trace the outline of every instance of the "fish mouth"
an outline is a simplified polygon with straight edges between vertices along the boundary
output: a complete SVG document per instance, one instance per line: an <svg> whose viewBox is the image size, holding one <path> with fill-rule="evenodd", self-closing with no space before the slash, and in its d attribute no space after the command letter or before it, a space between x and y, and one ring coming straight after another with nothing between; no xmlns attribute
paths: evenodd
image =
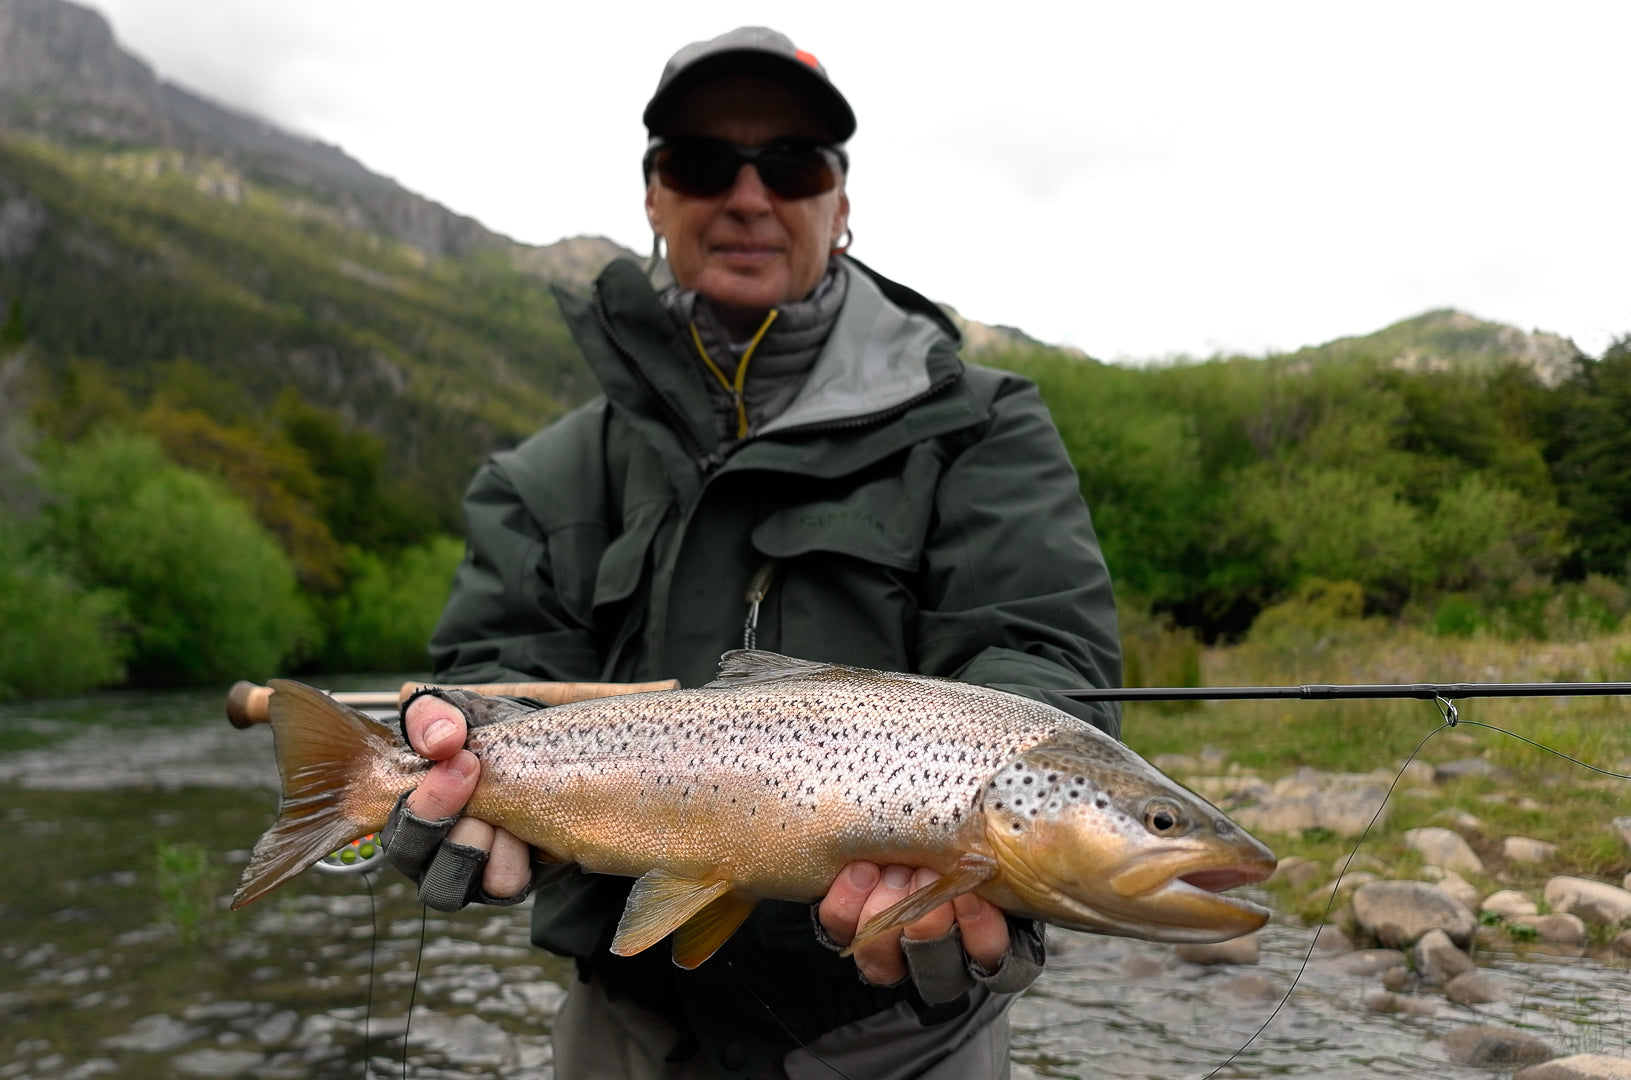
<svg viewBox="0 0 1631 1080"><path fill-rule="evenodd" d="M1275 865L1252 864L1210 868L1179 875L1176 880L1203 891L1216 894L1238 886L1260 882L1271 876Z"/></svg>
<svg viewBox="0 0 1631 1080"><path fill-rule="evenodd" d="M1111 904L1128 925L1128 935L1172 943L1203 943L1227 940L1259 929L1271 917L1268 909L1246 898L1225 894L1226 890L1263 881L1272 874L1277 862L1266 853L1220 859L1217 853L1139 860L1110 879L1116 898Z"/></svg>

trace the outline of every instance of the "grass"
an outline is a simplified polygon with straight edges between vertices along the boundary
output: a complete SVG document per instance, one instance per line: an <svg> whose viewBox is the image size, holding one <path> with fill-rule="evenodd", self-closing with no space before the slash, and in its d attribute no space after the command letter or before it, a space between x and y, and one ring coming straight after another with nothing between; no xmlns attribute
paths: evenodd
<svg viewBox="0 0 1631 1080"><path fill-rule="evenodd" d="M1387 877L1408 877L1421 870L1421 857L1404 844L1405 830L1430 825L1456 827L1484 863L1485 874L1466 875L1484 896L1501 888L1519 889L1537 899L1548 877L1568 873L1619 885L1631 868L1631 852L1609 825L1631 802L1631 698L1605 697L1468 699L1457 703L1461 724L1446 728L1435 704L1418 700L1209 702L1197 708L1145 702L1127 705L1123 737L1143 755L1182 754L1200 760L1206 747L1226 749L1226 757L1186 771L1192 776L1232 773L1274 781L1306 765L1325 772L1373 773L1390 783L1410 757L1433 765L1479 757L1493 767L1491 773L1426 784L1419 775L1399 780L1384 820L1367 835L1353 866ZM1283 635L1200 651L1199 683L1207 686L1390 683L1617 681L1631 679L1631 631L1566 643L1514 641L1489 637L1443 637L1364 618L1327 625L1319 635ZM1358 839L1311 829L1307 835L1263 837L1280 856L1297 855L1321 864L1322 875L1297 888L1277 882L1283 907L1313 918L1325 909L1303 899L1333 878ZM1541 863L1513 863L1500 850L1506 836L1525 836L1558 844L1556 857ZM1189 657L1140 656L1137 671L1182 671ZM1133 647L1195 650L1195 644L1147 635ZM1458 813L1477 818L1477 827L1455 826Z"/></svg>

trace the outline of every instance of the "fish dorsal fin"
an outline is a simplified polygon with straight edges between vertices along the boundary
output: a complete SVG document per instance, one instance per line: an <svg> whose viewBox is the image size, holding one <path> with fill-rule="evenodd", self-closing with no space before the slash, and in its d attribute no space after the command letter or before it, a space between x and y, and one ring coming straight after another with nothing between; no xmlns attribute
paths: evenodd
<svg viewBox="0 0 1631 1080"><path fill-rule="evenodd" d="M967 852L960 857L950 872L869 919L841 955L848 956L866 942L888 931L901 929L958 896L971 892L996 875L998 868L995 860L987 856Z"/></svg>
<svg viewBox="0 0 1631 1080"><path fill-rule="evenodd" d="M757 905L757 898L735 891L720 895L679 928L674 935L672 953L675 964L686 969L693 969L709 958L731 937Z"/></svg>
<svg viewBox="0 0 1631 1080"><path fill-rule="evenodd" d="M812 675L836 669L836 665L795 658L768 651L740 649L727 652L721 656L718 676L706 688L726 688Z"/></svg>
<svg viewBox="0 0 1631 1080"><path fill-rule="evenodd" d="M682 926L708 905L731 890L731 883L723 880L700 880L681 876L655 867L636 881L621 917L610 951L621 956L634 955L652 946Z"/></svg>

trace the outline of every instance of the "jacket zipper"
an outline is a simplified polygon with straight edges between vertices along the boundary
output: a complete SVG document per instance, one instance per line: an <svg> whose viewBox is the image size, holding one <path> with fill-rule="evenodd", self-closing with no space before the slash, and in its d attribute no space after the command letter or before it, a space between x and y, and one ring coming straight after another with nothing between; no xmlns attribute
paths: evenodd
<svg viewBox="0 0 1631 1080"><path fill-rule="evenodd" d="M739 450L759 436L750 436L710 451L705 449L680 408L670 395L659 388L645 367L614 330L604 309L599 283L594 286L594 310L599 324L616 351L624 358L650 392L675 419L674 426L704 476L710 475ZM944 377L913 397L882 410L859 416L795 426L777 431L774 435L807 434L850 430L883 423L902 415L919 404L945 391L962 376L960 370Z"/></svg>

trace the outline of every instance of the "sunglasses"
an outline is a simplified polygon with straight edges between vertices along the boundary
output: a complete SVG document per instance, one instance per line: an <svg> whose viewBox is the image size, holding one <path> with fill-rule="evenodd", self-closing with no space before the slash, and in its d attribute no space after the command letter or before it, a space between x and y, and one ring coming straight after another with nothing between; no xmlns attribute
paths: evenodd
<svg viewBox="0 0 1631 1080"><path fill-rule="evenodd" d="M847 156L835 145L814 140L782 139L760 146L744 146L709 137L682 136L652 139L644 158L643 169L648 183L654 170L664 186L686 197L711 198L732 188L743 164L753 164L764 186L779 198L790 200L809 198L832 190L848 167Z"/></svg>

